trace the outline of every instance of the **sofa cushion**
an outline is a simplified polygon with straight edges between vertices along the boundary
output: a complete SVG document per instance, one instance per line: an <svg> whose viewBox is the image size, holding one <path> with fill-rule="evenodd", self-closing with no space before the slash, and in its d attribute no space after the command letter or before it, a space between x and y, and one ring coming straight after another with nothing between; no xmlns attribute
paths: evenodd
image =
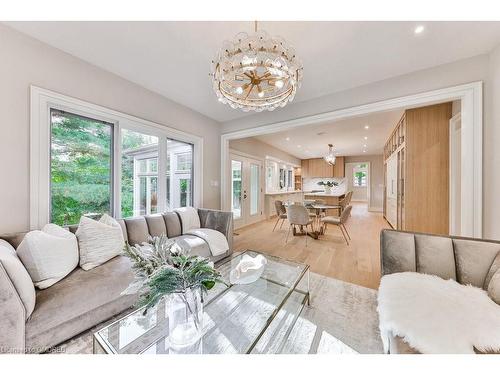
<svg viewBox="0 0 500 375"><path fill-rule="evenodd" d="M484 288L485 290L488 289L489 284L493 276L500 268L500 250L499 252L496 256L488 272L484 282Z"/></svg>
<svg viewBox="0 0 500 375"><path fill-rule="evenodd" d="M147 223L145 217L136 217L134 218L130 218L124 219L127 231L127 235L129 244L133 246L137 244L141 244L144 242L148 242L149 236L150 236Z"/></svg>
<svg viewBox="0 0 500 375"><path fill-rule="evenodd" d="M41 231L33 231L28 233L17 249L17 254L23 263L31 277L35 286L41 289L47 288L59 281L67 275L78 266L79 258L79 253L77 239L75 235L69 231L55 224L46 224Z"/></svg>
<svg viewBox="0 0 500 375"><path fill-rule="evenodd" d="M37 306L26 326L26 345L28 349L42 347L48 348L60 343L102 322L132 306L137 300L137 295L121 295L122 291L126 289L134 278L130 260L126 257L120 255L105 263L88 271L78 268L65 278L51 287L37 292Z"/></svg>
<svg viewBox="0 0 500 375"><path fill-rule="evenodd" d="M498 304L500 304L500 269L498 269L492 277L489 282L487 289L488 294L493 301Z"/></svg>
<svg viewBox="0 0 500 375"><path fill-rule="evenodd" d="M422 235L416 234L415 237L416 262L417 266L417 272L438 276L444 279L451 279L456 280L455 260L452 241L450 238L445 237Z"/></svg>
<svg viewBox="0 0 500 375"><path fill-rule="evenodd" d="M78 240L80 251L80 266L85 270L89 270L106 262L119 254L123 251L124 243L123 233L121 227L116 220L107 215L103 215L98 221L82 216L80 220L79 228L76 233Z"/></svg>
<svg viewBox="0 0 500 375"><path fill-rule="evenodd" d="M167 231L165 222L163 216L160 214L154 214L156 215L151 215L145 216L150 236L154 237L162 235L167 235Z"/></svg>
<svg viewBox="0 0 500 375"><path fill-rule="evenodd" d="M500 251L500 244L488 242L470 240L454 239L453 241L457 267L457 280L462 284L471 284L480 288L487 288L487 285L484 285L487 274L496 256Z"/></svg>
<svg viewBox="0 0 500 375"><path fill-rule="evenodd" d="M414 234L399 232L388 230L383 230L381 237L381 249L384 249L384 255L382 258L382 268L383 274L389 274L397 272L416 271L415 246Z"/></svg>
<svg viewBox="0 0 500 375"><path fill-rule="evenodd" d="M0 239L0 262L11 281L26 311L26 320L32 313L35 306L36 295L34 286L31 278L27 271L16 254L15 249L7 241Z"/></svg>
<svg viewBox="0 0 500 375"><path fill-rule="evenodd" d="M163 214L163 218L164 218L167 229L167 234L169 238L180 236L182 233L182 229L180 220L178 215L174 212L168 212Z"/></svg>

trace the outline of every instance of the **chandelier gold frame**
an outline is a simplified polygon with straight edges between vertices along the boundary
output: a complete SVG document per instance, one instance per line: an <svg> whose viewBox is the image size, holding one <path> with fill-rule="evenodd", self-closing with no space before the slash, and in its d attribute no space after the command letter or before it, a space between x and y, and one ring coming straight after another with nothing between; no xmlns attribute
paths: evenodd
<svg viewBox="0 0 500 375"><path fill-rule="evenodd" d="M257 31L257 22L255 22L255 30L254 34L239 33L233 41L226 41L212 62L212 71L213 87L220 102L245 111L255 110L253 111L273 110L278 107L284 107L288 102L292 101L301 82L303 68L300 60L296 57L294 49L283 39L279 37L270 37L263 31Z"/></svg>

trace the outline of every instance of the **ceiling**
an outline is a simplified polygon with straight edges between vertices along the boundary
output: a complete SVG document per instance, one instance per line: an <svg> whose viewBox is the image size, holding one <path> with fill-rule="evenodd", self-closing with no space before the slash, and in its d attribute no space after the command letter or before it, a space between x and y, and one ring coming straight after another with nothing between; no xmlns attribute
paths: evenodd
<svg viewBox="0 0 500 375"><path fill-rule="evenodd" d="M253 22L236 22L5 22L9 26L184 105L220 122L232 120L251 114L232 109L218 102L212 90L209 74L211 60L224 40L233 38L240 31L252 32ZM500 22L273 22L259 22L259 27L271 34L283 36L294 46L304 65L304 81L294 101L302 101L430 67L489 52L492 48L500 43ZM418 35L414 33L415 26L422 24L426 29Z"/></svg>
<svg viewBox="0 0 500 375"><path fill-rule="evenodd" d="M300 159L323 157L328 151L328 144L332 143L338 156L349 156L382 154L383 147L390 134L403 114L403 109L394 111L380 112L364 116L354 117L333 122L298 127L290 130L254 137Z"/></svg>

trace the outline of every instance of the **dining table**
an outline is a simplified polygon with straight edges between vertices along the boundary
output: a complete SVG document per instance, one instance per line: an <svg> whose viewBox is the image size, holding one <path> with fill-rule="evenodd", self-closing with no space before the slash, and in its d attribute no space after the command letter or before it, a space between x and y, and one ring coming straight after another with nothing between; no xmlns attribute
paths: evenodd
<svg viewBox="0 0 500 375"><path fill-rule="evenodd" d="M321 222L322 214L330 209L338 209L341 207L338 205L331 205L306 201L302 202L298 202L303 204L307 208L315 210L316 215L313 219L312 228L314 230L306 232L304 229L304 226L300 225L298 231L294 225L292 231L294 236L308 235L314 239L319 239L321 235L324 235L325 229L325 225ZM283 202L284 206L287 207L292 204L297 204L297 202Z"/></svg>

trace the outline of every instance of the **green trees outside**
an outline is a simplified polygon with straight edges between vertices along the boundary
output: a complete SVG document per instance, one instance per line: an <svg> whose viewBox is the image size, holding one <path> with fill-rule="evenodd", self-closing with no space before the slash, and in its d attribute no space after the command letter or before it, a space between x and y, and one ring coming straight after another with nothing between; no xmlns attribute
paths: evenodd
<svg viewBox="0 0 500 375"><path fill-rule="evenodd" d="M96 214L111 213L112 179L112 143L113 125L108 123L61 111L51 110L51 222L61 225L77 224L83 214ZM122 213L123 217L132 216L133 210L133 157L125 155L122 158ZM124 132L122 143L122 149L127 150L142 146L146 141L146 136L133 132Z"/></svg>

